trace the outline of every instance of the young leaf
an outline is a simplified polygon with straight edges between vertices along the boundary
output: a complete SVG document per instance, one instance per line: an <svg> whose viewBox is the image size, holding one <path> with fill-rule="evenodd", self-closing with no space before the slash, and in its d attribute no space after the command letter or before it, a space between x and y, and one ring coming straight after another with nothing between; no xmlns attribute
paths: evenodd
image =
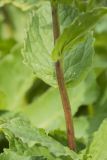
<svg viewBox="0 0 107 160"><path fill-rule="evenodd" d="M74 22L68 27L67 27L57 41L57 42L54 49L53 48L52 57L54 61L57 61L65 52L67 53L70 47L72 47L77 44L78 41L80 41L81 36L85 35L85 33L92 29L95 24L97 23L100 18L106 14L107 14L107 8L99 8L79 15L75 21L74 19Z"/></svg>

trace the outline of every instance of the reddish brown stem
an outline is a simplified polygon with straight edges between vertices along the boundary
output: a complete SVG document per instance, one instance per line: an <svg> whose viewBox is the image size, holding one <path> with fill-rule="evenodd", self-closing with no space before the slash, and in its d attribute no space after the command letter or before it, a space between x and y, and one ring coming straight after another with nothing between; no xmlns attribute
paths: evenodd
<svg viewBox="0 0 107 160"><path fill-rule="evenodd" d="M67 91L64 80L64 76L61 64L61 62L59 59L55 64L56 73L58 85L62 101L65 118L66 124L67 133L68 145L70 149L75 150L76 148L74 134L74 130L72 117L70 103L68 96ZM56 5L52 5L52 17L53 27L54 43L56 43L56 41L60 34L60 30L58 18L58 14L57 11L58 13L57 7Z"/></svg>

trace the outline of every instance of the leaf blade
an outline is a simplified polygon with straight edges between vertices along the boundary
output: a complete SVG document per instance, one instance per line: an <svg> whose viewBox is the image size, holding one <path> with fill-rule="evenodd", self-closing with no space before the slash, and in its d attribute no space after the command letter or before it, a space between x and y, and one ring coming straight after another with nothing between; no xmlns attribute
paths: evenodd
<svg viewBox="0 0 107 160"><path fill-rule="evenodd" d="M99 9L95 9L92 11L79 15L75 21L74 19L74 22L68 27L67 27L57 41L57 42L54 49L53 48L52 55L52 59L55 61L57 61L63 53L64 51L65 49L65 51L69 49L69 46L75 45L77 43L78 39L82 36L88 31L92 29L94 25L98 22L99 19L107 13L107 8L97 8Z"/></svg>

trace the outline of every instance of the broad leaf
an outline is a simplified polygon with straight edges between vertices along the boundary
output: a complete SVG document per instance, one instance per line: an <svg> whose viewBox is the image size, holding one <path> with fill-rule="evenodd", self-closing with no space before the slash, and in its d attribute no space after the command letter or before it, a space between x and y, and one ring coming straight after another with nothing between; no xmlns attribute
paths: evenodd
<svg viewBox="0 0 107 160"><path fill-rule="evenodd" d="M25 63L27 63L33 70L37 77L41 79L47 83L52 86L57 86L55 70L54 62L51 60L51 56L50 54L52 50L54 45L53 42L54 42L53 37L52 27L51 10L49 3L45 3L47 4L45 5L39 9L36 13L30 15L31 20L27 31L27 35L25 41L25 46L23 52ZM63 64L65 81L67 84L71 84L72 86L83 78L89 70L92 63L92 58L94 53L93 46L93 39L91 35L89 34L81 41L78 42L76 46L69 48L69 51L64 52L63 57L64 64L63 62Z"/></svg>
<svg viewBox="0 0 107 160"><path fill-rule="evenodd" d="M49 3L44 4L39 10L38 9L35 15L35 12L33 17L33 12L30 16L30 21L29 28L27 31L27 35L25 41L25 46L23 52L24 58L24 62L26 63L33 68L33 70L37 77L54 86L56 85L56 80L55 76L54 63L52 62L50 54L49 54L52 49L54 45L53 35L52 30L51 13L51 7Z"/></svg>

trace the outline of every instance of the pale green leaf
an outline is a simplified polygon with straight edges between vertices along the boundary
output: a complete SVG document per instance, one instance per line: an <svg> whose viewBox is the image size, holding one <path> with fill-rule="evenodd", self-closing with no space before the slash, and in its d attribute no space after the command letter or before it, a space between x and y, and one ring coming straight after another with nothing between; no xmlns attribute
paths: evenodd
<svg viewBox="0 0 107 160"><path fill-rule="evenodd" d="M49 152L49 151L46 147L42 147L38 145L34 145L33 147L29 147L26 143L24 143L18 138L17 138L13 135L11 133L10 137L9 134L6 134L6 138L2 132L0 132L0 153L2 153L4 148L4 152L2 155L4 158L6 155L6 154L11 152L11 151L18 155L21 159L21 157L24 158L24 157L27 158L28 158L28 157L32 159L32 158L36 157L34 158L38 158L38 159L43 157L43 160L62 160L59 158L57 158ZM6 156L9 158L11 157ZM4 119L5 118L1 119L4 120ZM7 140L8 138L8 142ZM9 149L6 149L7 148Z"/></svg>
<svg viewBox="0 0 107 160"><path fill-rule="evenodd" d="M50 53L54 45L53 33L52 32L51 7L49 3L44 4L41 8L37 10L36 15L34 12L34 17L32 12L29 17L31 22L30 23L27 31L27 35L25 41L25 46L23 52L24 58L24 62L31 66L33 70L37 77L50 84L54 86L56 85L56 80L55 73L54 64L51 59Z"/></svg>
<svg viewBox="0 0 107 160"><path fill-rule="evenodd" d="M49 3L46 3L46 5L42 6L37 12L31 15L30 16L31 21L27 31L27 35L25 41L25 46L23 52L25 64L26 62L33 70L37 77L41 79L50 85L55 87L57 86L55 70L54 62L51 60L51 56L50 54L53 48L54 44L52 28L51 9ZM65 81L68 84L72 85L72 86L81 80L88 72L92 63L92 59L94 51L93 48L93 38L90 34L85 37L84 36L84 40L78 42L76 46L69 48L69 49L68 53L64 52L63 57L62 64L64 69L64 73Z"/></svg>
<svg viewBox="0 0 107 160"><path fill-rule="evenodd" d="M48 148L48 149L54 156L59 157L69 157L74 160L78 160L77 154L72 151L71 151L66 147L65 147L47 135L44 131L45 130L35 128L31 126L31 124L27 121L24 120L20 118L15 118L13 119L12 119L6 123L1 124L0 129L1 127L1 129L7 137L11 137L12 135L16 138L20 139L22 142L26 144L30 147L32 147L36 145L37 144L41 145L40 146Z"/></svg>
<svg viewBox="0 0 107 160"><path fill-rule="evenodd" d="M36 157L40 158L38 157L43 157L44 160L56 160L54 159L58 160L62 160L59 158L57 158L49 152L49 151L46 147L42 147L38 145L36 146L35 144L33 147L29 147L28 145L24 143L19 139L11 135L11 136L8 137L9 143L9 150L11 150L15 152L19 155L23 157L23 156L26 157Z"/></svg>
<svg viewBox="0 0 107 160"><path fill-rule="evenodd" d="M90 125L88 117L82 116L81 117L75 118L74 117L74 122L75 130L76 138L79 139L86 144L88 139L89 134L88 131Z"/></svg>
<svg viewBox="0 0 107 160"><path fill-rule="evenodd" d="M10 109L12 110L22 106L22 102L24 106L24 98L25 94L28 89L32 84L34 77L30 69L25 66L22 61L22 56L20 52L20 48L19 46L15 46L13 50L8 55L4 56L0 62L0 109Z"/></svg>
<svg viewBox="0 0 107 160"><path fill-rule="evenodd" d="M31 148L27 146L23 148L24 145L26 145L21 142L20 145L18 141L14 136L13 138L15 142L15 146L14 144L13 148L8 149L4 149L4 154L3 152L0 156L0 160L14 160L14 157L17 160L17 159L20 160L24 160L22 159L29 160L62 160L64 159L55 157L50 153L49 153L48 149L47 149L44 147L36 146L36 145L32 147ZM65 159L68 160L72 160L70 159Z"/></svg>
<svg viewBox="0 0 107 160"><path fill-rule="evenodd" d="M29 117L33 124L39 127L42 127L50 130L60 128L65 129L65 125L64 116L63 110L59 93L57 89L51 88L45 93L37 99L27 108L23 109L23 113ZM99 89L94 76L93 74L90 74L88 78L75 87L71 88L68 88L68 92L72 109L72 114L75 115L75 114L78 110L78 108L82 105L86 105L91 104L94 102L95 102L99 95ZM87 85L88 82L88 87Z"/></svg>

